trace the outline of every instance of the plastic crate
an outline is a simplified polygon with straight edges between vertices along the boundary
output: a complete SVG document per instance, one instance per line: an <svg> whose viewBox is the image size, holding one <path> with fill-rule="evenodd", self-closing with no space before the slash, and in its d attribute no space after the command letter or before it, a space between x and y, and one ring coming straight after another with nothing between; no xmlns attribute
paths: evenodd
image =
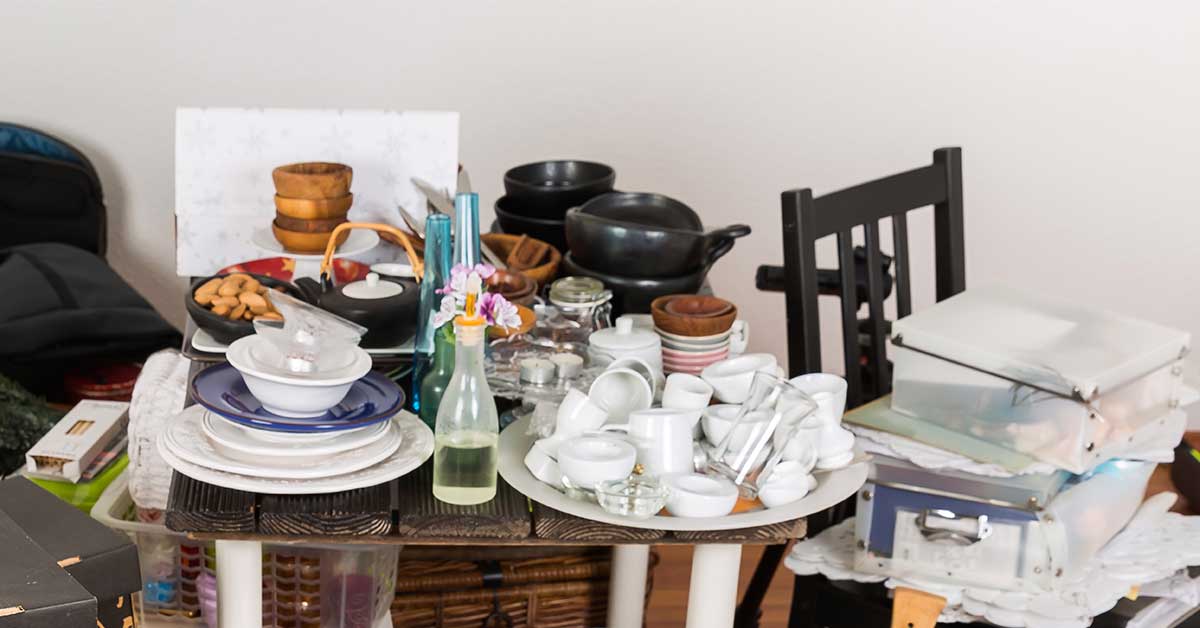
<svg viewBox="0 0 1200 628"><path fill-rule="evenodd" d="M263 568L263 625L284 628L382 628L391 626L390 608L394 595L399 546L264 545ZM127 476L123 472L100 497L90 515L112 528L129 534L138 547L144 589L135 598L139 625L206 625L216 628L216 594L215 579L219 560L211 543L189 540L186 535L168 530L159 521L139 521L137 510L129 494Z"/></svg>

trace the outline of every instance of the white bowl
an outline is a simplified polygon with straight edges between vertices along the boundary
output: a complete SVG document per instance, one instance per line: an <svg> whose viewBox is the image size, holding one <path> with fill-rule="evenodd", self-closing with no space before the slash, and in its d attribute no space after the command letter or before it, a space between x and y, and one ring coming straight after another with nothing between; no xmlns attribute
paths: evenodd
<svg viewBox="0 0 1200 628"><path fill-rule="evenodd" d="M767 508L772 508L791 503L804 497L817 486L817 480L804 467L804 462L786 461L778 464L762 486L758 487L758 497Z"/></svg>
<svg viewBox="0 0 1200 628"><path fill-rule="evenodd" d="M701 422L703 432L707 441L714 446L720 445L721 441L734 427L733 420L742 407L735 404L716 404L705 409L702 415ZM761 433L766 427L770 415L764 412L755 412L748 415L738 424L730 444L729 451L734 452L741 450L751 438Z"/></svg>
<svg viewBox="0 0 1200 628"><path fill-rule="evenodd" d="M671 514L678 517L719 517L729 514L735 507L738 497L738 488L728 479L693 473L663 475L661 480L668 488L666 507Z"/></svg>
<svg viewBox="0 0 1200 628"><path fill-rule="evenodd" d="M264 369L253 357L250 347L262 340L254 336L248 336L233 343L227 352L227 359L234 368L238 370L251 394L271 413L284 417L303 418L319 416L342 401L354 383L370 371L372 363L371 356L358 346L353 348L353 358L349 366L337 369L336 374L327 377L320 374L304 375L285 375Z"/></svg>
<svg viewBox="0 0 1200 628"><path fill-rule="evenodd" d="M716 397L722 402L739 404L745 402L749 396L755 373L759 372L775 374L777 370L777 360L774 355L763 353L753 353L725 359L705 367L700 376L713 387Z"/></svg>
<svg viewBox="0 0 1200 628"><path fill-rule="evenodd" d="M592 489L599 483L627 478L632 471L636 462L637 452L635 447L629 442L609 436L581 436L572 438L562 443L558 449L558 464L564 476L576 487Z"/></svg>

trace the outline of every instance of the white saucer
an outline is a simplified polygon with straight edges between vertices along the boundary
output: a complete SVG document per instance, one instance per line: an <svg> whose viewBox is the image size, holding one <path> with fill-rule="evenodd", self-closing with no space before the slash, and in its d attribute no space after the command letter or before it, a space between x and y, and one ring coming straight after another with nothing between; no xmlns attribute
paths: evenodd
<svg viewBox="0 0 1200 628"><path fill-rule="evenodd" d="M243 459L249 456L258 456L276 461L288 459L331 455L372 444L395 430L389 422L381 422L361 429L311 434L270 431L244 427L222 418L210 412L204 412L200 423L203 433L216 449L229 454L237 453L236 458Z"/></svg>
<svg viewBox="0 0 1200 628"><path fill-rule="evenodd" d="M199 351L210 353L223 354L227 352L229 346L218 342L206 331L202 329L197 329L191 340L192 347ZM363 348L369 355L399 355L412 354L415 348L414 339L410 339L404 343L396 346L376 348Z"/></svg>
<svg viewBox="0 0 1200 628"><path fill-rule="evenodd" d="M199 481L230 489L267 494L320 494L338 492L373 486L391 481L412 471L425 462L433 454L433 432L412 413L402 412L391 420L401 435L402 443L390 456L378 463L354 472L312 479L280 479L234 473L210 469L183 459L177 455L165 444L166 432L161 433L158 440L158 449L163 458L175 471Z"/></svg>
<svg viewBox="0 0 1200 628"><path fill-rule="evenodd" d="M366 229L353 229L347 238L334 252L333 258L350 256L366 252L377 246L380 240L379 236L375 231ZM261 249L277 256L290 257L299 261L323 259L323 252L314 254L295 253L284 249L282 245L277 241L269 228L256 229L252 236L252 243Z"/></svg>
<svg viewBox="0 0 1200 628"><path fill-rule="evenodd" d="M277 479L313 479L356 472L390 457L402 445L402 437L390 421L382 424L388 426L383 436L359 448L326 455L289 456L284 458L247 455L236 450L231 451L223 447L217 447L205 437L201 423L206 412L201 406L191 406L169 423L162 442L178 458L212 470Z"/></svg>

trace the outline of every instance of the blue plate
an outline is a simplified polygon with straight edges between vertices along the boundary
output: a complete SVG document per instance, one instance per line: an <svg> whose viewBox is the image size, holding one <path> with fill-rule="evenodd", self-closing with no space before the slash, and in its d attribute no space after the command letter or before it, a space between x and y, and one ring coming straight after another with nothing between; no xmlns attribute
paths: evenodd
<svg viewBox="0 0 1200 628"><path fill-rule="evenodd" d="M247 388L241 375L231 364L224 363L206 369L195 376L191 383L191 395L197 403L222 417L239 424L260 429L305 433L337 431L361 428L387 420L401 411L406 396L401 388L381 374L373 371L354 383L343 400L320 417L294 418L280 416L267 411Z"/></svg>

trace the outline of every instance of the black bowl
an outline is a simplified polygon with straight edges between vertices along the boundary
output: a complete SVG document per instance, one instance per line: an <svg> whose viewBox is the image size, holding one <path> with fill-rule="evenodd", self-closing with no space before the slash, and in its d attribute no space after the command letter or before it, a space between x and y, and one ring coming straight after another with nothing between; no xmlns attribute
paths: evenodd
<svg viewBox="0 0 1200 628"><path fill-rule="evenodd" d="M703 231L703 225L699 215L686 204L662 194L638 192L611 192L591 199L579 207L583 212L616 221L644 226L695 231Z"/></svg>
<svg viewBox="0 0 1200 628"><path fill-rule="evenodd" d="M533 218L543 218L560 219L567 209L578 206L593 197L612 191L615 180L615 171L607 165L595 162L572 160L559 160L531 163L515 167L507 171L504 176L506 195L519 202L523 214Z"/></svg>
<svg viewBox="0 0 1200 628"><path fill-rule="evenodd" d="M614 193L595 198L579 208L568 211L564 226L567 240L578 263L592 270L628 277L662 278L687 276L706 266L710 266L731 249L733 241L750 233L750 226L734 225L705 233L695 212L682 203L661 195Z"/></svg>
<svg viewBox="0 0 1200 628"><path fill-rule="evenodd" d="M564 253L568 248L564 230L564 221L560 219L550 219L529 217L522 212L520 202L507 196L497 199L494 207L497 221L503 233L517 235L526 235L550 244Z"/></svg>
<svg viewBox="0 0 1200 628"><path fill-rule="evenodd" d="M625 313L650 313L650 303L657 297L672 294L695 294L700 290L711 267L705 266L689 274L678 277L627 277L590 269L580 265L573 257L573 252L564 255L560 268L560 277L571 276L585 276L600 280L613 294L613 313L615 317Z"/></svg>
<svg viewBox="0 0 1200 628"><path fill-rule="evenodd" d="M198 327L205 330L218 342L228 345L238 339L254 333L252 321L233 321L223 316L219 316L194 301L193 295L196 289L211 279L236 273L224 273L199 279L191 284L185 298L186 310ZM282 286L287 294L307 302L305 295L291 283L264 275L249 273L239 273L249 275L268 287Z"/></svg>

